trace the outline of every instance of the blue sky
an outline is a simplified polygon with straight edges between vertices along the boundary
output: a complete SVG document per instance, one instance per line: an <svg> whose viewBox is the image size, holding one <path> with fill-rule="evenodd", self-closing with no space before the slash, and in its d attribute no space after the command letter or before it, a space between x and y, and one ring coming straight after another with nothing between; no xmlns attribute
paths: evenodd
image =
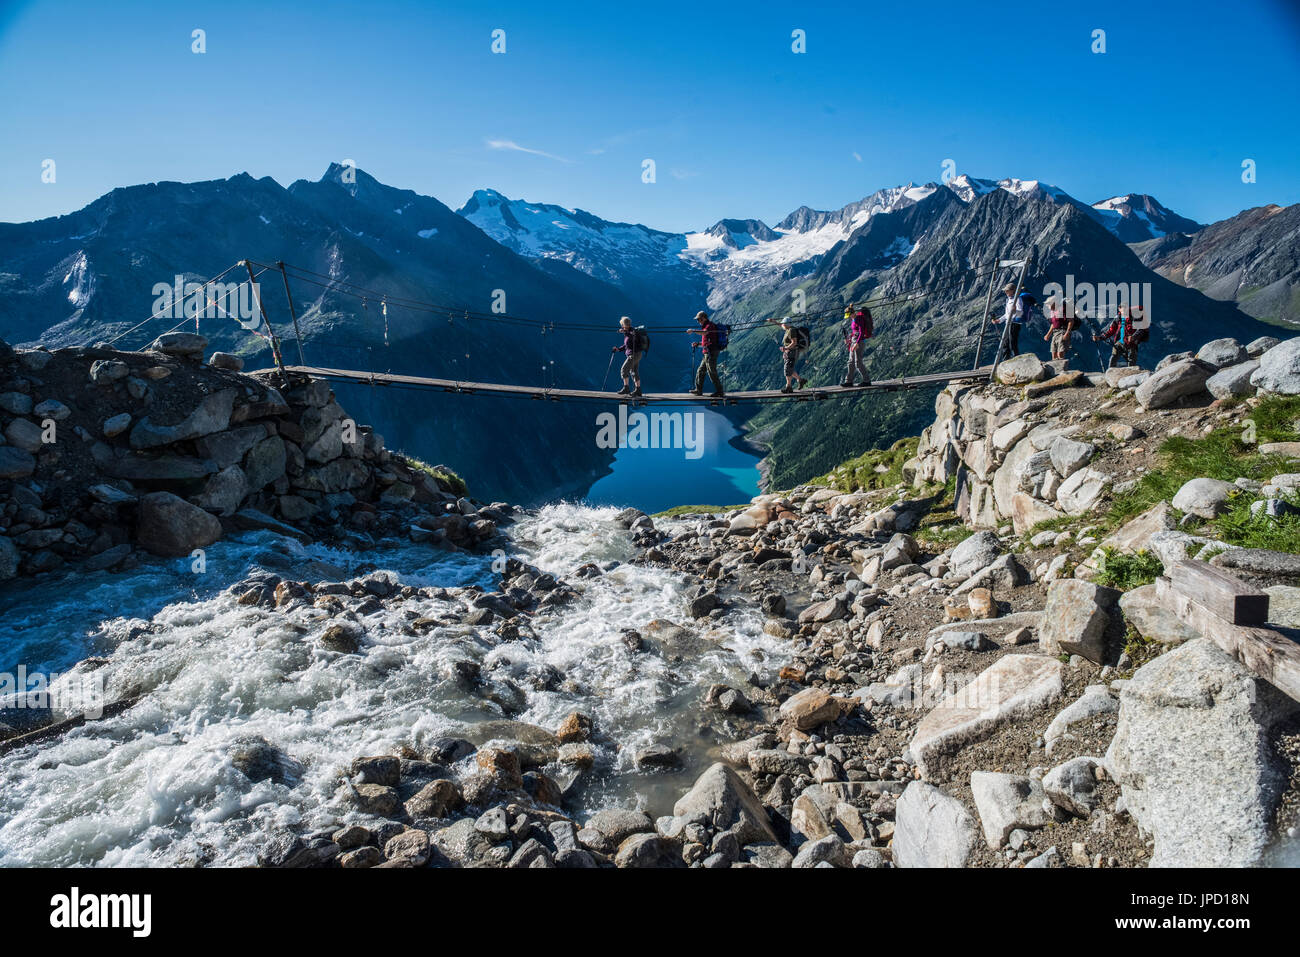
<svg viewBox="0 0 1300 957"><path fill-rule="evenodd" d="M320 177L331 160L351 159L384 182L435 196L456 209L479 186L671 230L703 228L725 216L777 220L801 204L833 209L884 186L938 180L950 158L960 174L1046 180L1089 202L1128 192L1149 192L1175 211L1207 223L1254 205L1300 202L1300 130L1294 98L1300 87L1300 15L1288 0L1088 3L1086 13L1055 2L977 4L659 2L649 4L365 2L172 3L0 1L0 221L21 221L73 211L116 186L155 181L224 178L243 170L287 183ZM207 53L191 53L192 30L206 30ZM506 53L491 53L491 32L505 30ZM1255 160L1258 181L1242 183L1241 163ZM791 52L794 29L805 30L807 53ZM55 160L56 182L41 182L43 160ZM656 163L656 183L641 182L645 158ZM1105 30L1106 53L1090 51L1096 29Z"/></svg>

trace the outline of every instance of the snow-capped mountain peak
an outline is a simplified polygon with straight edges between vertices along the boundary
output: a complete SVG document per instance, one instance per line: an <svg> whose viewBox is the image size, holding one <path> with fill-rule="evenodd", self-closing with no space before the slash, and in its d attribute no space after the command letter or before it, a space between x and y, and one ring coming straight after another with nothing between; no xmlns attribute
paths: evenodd
<svg viewBox="0 0 1300 957"><path fill-rule="evenodd" d="M1171 211L1158 202L1155 198L1145 194L1125 194L1093 203L1089 208L1092 215L1117 237L1130 243L1162 237L1170 233L1191 233L1200 229L1201 225Z"/></svg>
<svg viewBox="0 0 1300 957"><path fill-rule="evenodd" d="M679 258L688 246L684 235L652 229L643 225L608 221L583 210L510 198L493 189L478 189L457 212L499 243L528 258L561 260L598 279L618 283L669 266L690 267Z"/></svg>

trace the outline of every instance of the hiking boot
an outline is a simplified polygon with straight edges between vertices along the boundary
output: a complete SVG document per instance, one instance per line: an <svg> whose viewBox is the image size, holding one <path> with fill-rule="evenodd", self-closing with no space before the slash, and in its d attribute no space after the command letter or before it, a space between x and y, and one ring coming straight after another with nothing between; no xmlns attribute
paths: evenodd
<svg viewBox="0 0 1300 957"><path fill-rule="evenodd" d="M808 385L808 380L804 378L799 378L796 388L801 390Z"/></svg>
<svg viewBox="0 0 1300 957"><path fill-rule="evenodd" d="M643 395L642 390L640 386L639 386L629 394L635 397L639 397Z"/></svg>
<svg viewBox="0 0 1300 957"><path fill-rule="evenodd" d="M712 395L712 397L717 398L725 397L725 393L721 391L715 391Z"/></svg>
<svg viewBox="0 0 1300 957"><path fill-rule="evenodd" d="M871 379L864 379L859 383L858 387L861 388L869 387L871 384Z"/></svg>
<svg viewBox="0 0 1300 957"><path fill-rule="evenodd" d="M615 394L624 395L630 394L630 387L626 384Z"/></svg>
<svg viewBox="0 0 1300 957"><path fill-rule="evenodd" d="M854 383L849 380L845 380L840 384L842 388L849 388L853 387Z"/></svg>
<svg viewBox="0 0 1300 957"><path fill-rule="evenodd" d="M703 396L703 390L699 388L690 390L690 394L698 396Z"/></svg>
<svg viewBox="0 0 1300 957"><path fill-rule="evenodd" d="M788 384L779 391L784 394L790 394L794 391L791 385Z"/></svg>

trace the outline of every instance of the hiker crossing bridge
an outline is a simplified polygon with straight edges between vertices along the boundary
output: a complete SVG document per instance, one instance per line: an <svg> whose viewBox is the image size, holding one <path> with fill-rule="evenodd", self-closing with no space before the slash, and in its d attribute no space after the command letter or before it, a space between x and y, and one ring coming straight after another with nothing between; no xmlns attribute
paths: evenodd
<svg viewBox="0 0 1300 957"><path fill-rule="evenodd" d="M494 311L484 312L427 302L363 287L343 278L277 262L270 264L241 259L202 284L177 282L176 295L163 296L155 313L109 340L113 344L161 318L182 318L166 332L174 332L192 323L195 332L203 333L202 320L215 321L227 332L232 321L268 346L275 371L383 387L434 390L457 395L518 397L541 401L611 401L630 405L673 404L737 405L742 403L815 402L873 392L899 391L993 378L1011 323L1003 323L996 357L990 365L981 362L999 275L1010 277L1018 297L1035 256L1033 248L1016 260L994 257L985 265L965 267L916 288L879 290L857 304L873 311L916 301L961 287L966 297L988 282L988 292L978 329L960 335L921 337L916 343L929 351L941 350L956 359L964 349L974 345L974 359L969 368L883 378L860 386L808 385L795 390L767 389L713 393L676 392L620 393L601 388L560 387L554 380L537 385L480 381L310 364L306 361L303 331L290 282L314 287L314 301L306 316L323 312L327 296L335 313L337 300L349 298L359 305L363 336L352 335L350 343L328 342L330 354L349 350L373 354L366 343L381 344L386 359L401 351L390 352L389 308L429 315L428 333L438 335L435 320L445 319L450 336L473 323L507 325L513 338L526 331L539 333L544 357L557 329L579 334L614 333L613 324L594 320L538 321ZM281 338L271 321L259 279L268 273L281 277L298 363L285 363ZM838 303L819 311L804 310L786 318L791 322L822 329L836 322L845 305ZM767 327L776 319L740 318L725 327L733 338L737 332ZM908 328L895 338L886 320L883 337L906 348ZM682 334L682 326L637 327L648 332ZM544 365L542 379L555 379L553 359ZM830 358L830 352L821 348L819 362Z"/></svg>
<svg viewBox="0 0 1300 957"><path fill-rule="evenodd" d="M283 372L375 386L394 386L404 388L420 388L465 395L498 395L545 401L614 401L635 406L654 404L699 404L728 405L782 401L819 401L841 396L873 391L893 391L945 384L956 381L987 380L990 371L987 367L963 372L936 373L880 380L854 387L807 387L788 394L776 389L725 393L721 398L707 393L700 395L689 392L665 393L648 393L638 396L607 391L474 382L415 376L306 366L284 366Z"/></svg>

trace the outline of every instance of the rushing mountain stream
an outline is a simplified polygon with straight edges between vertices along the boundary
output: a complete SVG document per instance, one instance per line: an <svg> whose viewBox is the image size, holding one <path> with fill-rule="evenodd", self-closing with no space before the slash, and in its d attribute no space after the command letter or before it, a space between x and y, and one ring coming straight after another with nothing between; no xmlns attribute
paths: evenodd
<svg viewBox="0 0 1300 957"><path fill-rule="evenodd" d="M101 680L106 702L135 698L133 706L0 756L0 865L252 864L271 836L327 830L362 817L349 797L348 768L357 757L426 750L441 738L465 738L479 745L496 736L519 737L518 721L553 731L574 710L594 718L595 765L572 796L572 810L583 813L619 804L663 815L709 761L709 751L723 740L703 720L699 701L711 683L772 674L786 660L781 641L763 633L759 610L739 604L723 618L692 623L683 611L689 577L671 570L626 563L635 553L628 531L614 521L616 510L560 504L524 516L507 530L507 553L569 584L576 597L530 613L525 630L467 622L467 599L498 587L505 549L487 554L449 553L413 543L361 553L303 544L265 532L245 533L212 549L205 572L194 574L188 560L152 561L120 574L99 573L5 586L0 598L8 639L0 668L66 672L60 681ZM358 616L363 635L356 653L338 652L320 638L333 620L318 601L241 603L238 584L260 576L315 582L386 578L408 597L370 601ZM651 744L678 748L682 765L676 770L638 771L634 755ZM645 632L639 645L623 629Z"/></svg>

